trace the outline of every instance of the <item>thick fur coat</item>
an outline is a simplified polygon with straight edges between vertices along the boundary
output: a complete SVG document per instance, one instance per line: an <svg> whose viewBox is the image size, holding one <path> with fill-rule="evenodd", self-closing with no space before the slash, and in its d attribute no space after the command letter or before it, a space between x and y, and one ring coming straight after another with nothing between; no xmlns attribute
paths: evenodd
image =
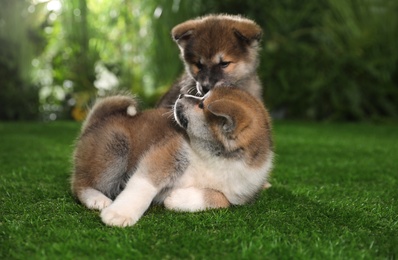
<svg viewBox="0 0 398 260"><path fill-rule="evenodd" d="M122 226L134 225L153 202L164 203L167 209L193 212L213 208L219 208L243 204L253 199L267 181L273 160L270 117L263 104L251 95L237 88L220 86L211 90L203 98L185 94L180 96L175 103L173 111L162 108L139 112L134 98L127 96L112 96L98 101L88 115L76 144L74 155L74 170L72 176L72 191L79 201L88 208L101 210L102 221L107 225Z"/></svg>
<svg viewBox="0 0 398 260"><path fill-rule="evenodd" d="M262 29L254 22L241 16L223 15L210 15L184 22L174 27L171 33L180 50L180 56L185 66L185 72L180 79L176 81L169 91L161 98L157 105L159 107L171 107L176 100L179 94L190 94L195 95L198 93L203 95L213 88L221 85L239 88L248 92L258 99L262 99L262 87L256 71L259 64L258 51L259 53L259 44L262 34Z"/></svg>

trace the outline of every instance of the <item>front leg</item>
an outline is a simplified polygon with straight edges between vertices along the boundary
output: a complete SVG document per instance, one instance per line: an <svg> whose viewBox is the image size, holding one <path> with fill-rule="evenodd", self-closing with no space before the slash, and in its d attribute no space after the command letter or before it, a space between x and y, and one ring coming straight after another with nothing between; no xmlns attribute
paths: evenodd
<svg viewBox="0 0 398 260"><path fill-rule="evenodd" d="M181 188L173 190L169 196L165 199L164 203L165 207L171 210L180 211L186 211L191 212L202 211L207 209L218 208L225 208L230 206L230 203L223 193L213 189L203 188L190 187L188 188Z"/></svg>
<svg viewBox="0 0 398 260"><path fill-rule="evenodd" d="M134 225L141 217L150 205L153 199L158 194L158 188L152 184L150 180L139 174L135 173L130 179L124 189L110 206L102 210L101 215L102 220L106 225L124 227Z"/></svg>

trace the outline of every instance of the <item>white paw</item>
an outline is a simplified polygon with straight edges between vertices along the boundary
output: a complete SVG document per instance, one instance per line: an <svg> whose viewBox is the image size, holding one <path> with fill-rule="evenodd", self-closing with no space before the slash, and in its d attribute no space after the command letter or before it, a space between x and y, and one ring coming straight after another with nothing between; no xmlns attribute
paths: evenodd
<svg viewBox="0 0 398 260"><path fill-rule="evenodd" d="M191 188L177 189L171 192L171 193L164 201L165 207L172 210L193 212L207 209L206 208L202 191L196 188L192 187Z"/></svg>
<svg viewBox="0 0 398 260"><path fill-rule="evenodd" d="M98 210L102 210L112 204L112 200L106 197L103 198L91 199L87 200L85 204L86 204L87 208L92 209Z"/></svg>
<svg viewBox="0 0 398 260"><path fill-rule="evenodd" d="M268 182L267 182L263 185L263 189L269 189L272 185Z"/></svg>
<svg viewBox="0 0 398 260"><path fill-rule="evenodd" d="M105 224L110 226L125 227L134 225L138 220L138 218L136 218L130 214L126 211L115 209L111 206L112 207L105 208L101 213L101 218L102 220Z"/></svg>
<svg viewBox="0 0 398 260"><path fill-rule="evenodd" d="M90 209L101 210L109 206L112 202L112 200L107 197L102 193L97 190L90 188L81 193L81 201L86 207Z"/></svg>

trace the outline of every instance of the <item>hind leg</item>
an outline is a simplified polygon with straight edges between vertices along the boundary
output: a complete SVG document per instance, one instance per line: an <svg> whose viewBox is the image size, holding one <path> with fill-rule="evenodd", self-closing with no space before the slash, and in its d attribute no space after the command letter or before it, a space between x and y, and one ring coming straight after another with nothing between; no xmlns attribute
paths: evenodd
<svg viewBox="0 0 398 260"><path fill-rule="evenodd" d="M103 222L108 225L122 227L134 225L142 216L149 207L152 202L161 190L169 185L173 177L176 173L176 164L170 162L176 162L176 142L170 139L166 143L159 145L153 145L145 154L138 164L136 169L127 182L125 188L116 198L112 204L101 212L101 217Z"/></svg>
<svg viewBox="0 0 398 260"><path fill-rule="evenodd" d="M128 138L123 129L116 128L114 129L108 124L104 124L101 129L96 132L87 134L82 137L77 145L75 153L74 170L71 181L72 191L86 208L101 210L113 203L111 199L119 192L121 186L123 186L128 160L127 156L129 152Z"/></svg>
<svg viewBox="0 0 398 260"><path fill-rule="evenodd" d="M136 172L130 179L124 189L110 206L101 211L101 218L104 223L111 226L125 227L134 225L141 217L150 205L153 199L159 191L157 187L152 184L149 179L139 175L141 173Z"/></svg>

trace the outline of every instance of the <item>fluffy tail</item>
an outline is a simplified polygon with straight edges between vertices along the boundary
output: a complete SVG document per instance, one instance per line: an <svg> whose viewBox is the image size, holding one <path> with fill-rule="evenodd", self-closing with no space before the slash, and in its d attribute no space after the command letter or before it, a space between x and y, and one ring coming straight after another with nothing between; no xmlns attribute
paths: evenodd
<svg viewBox="0 0 398 260"><path fill-rule="evenodd" d="M112 115L119 114L123 114L127 115L132 116L136 115L138 111L138 104L137 100L133 97L128 95L115 95L113 96L109 96L102 99L98 99L92 108L87 117L82 128L82 133L86 129L107 117Z"/></svg>

